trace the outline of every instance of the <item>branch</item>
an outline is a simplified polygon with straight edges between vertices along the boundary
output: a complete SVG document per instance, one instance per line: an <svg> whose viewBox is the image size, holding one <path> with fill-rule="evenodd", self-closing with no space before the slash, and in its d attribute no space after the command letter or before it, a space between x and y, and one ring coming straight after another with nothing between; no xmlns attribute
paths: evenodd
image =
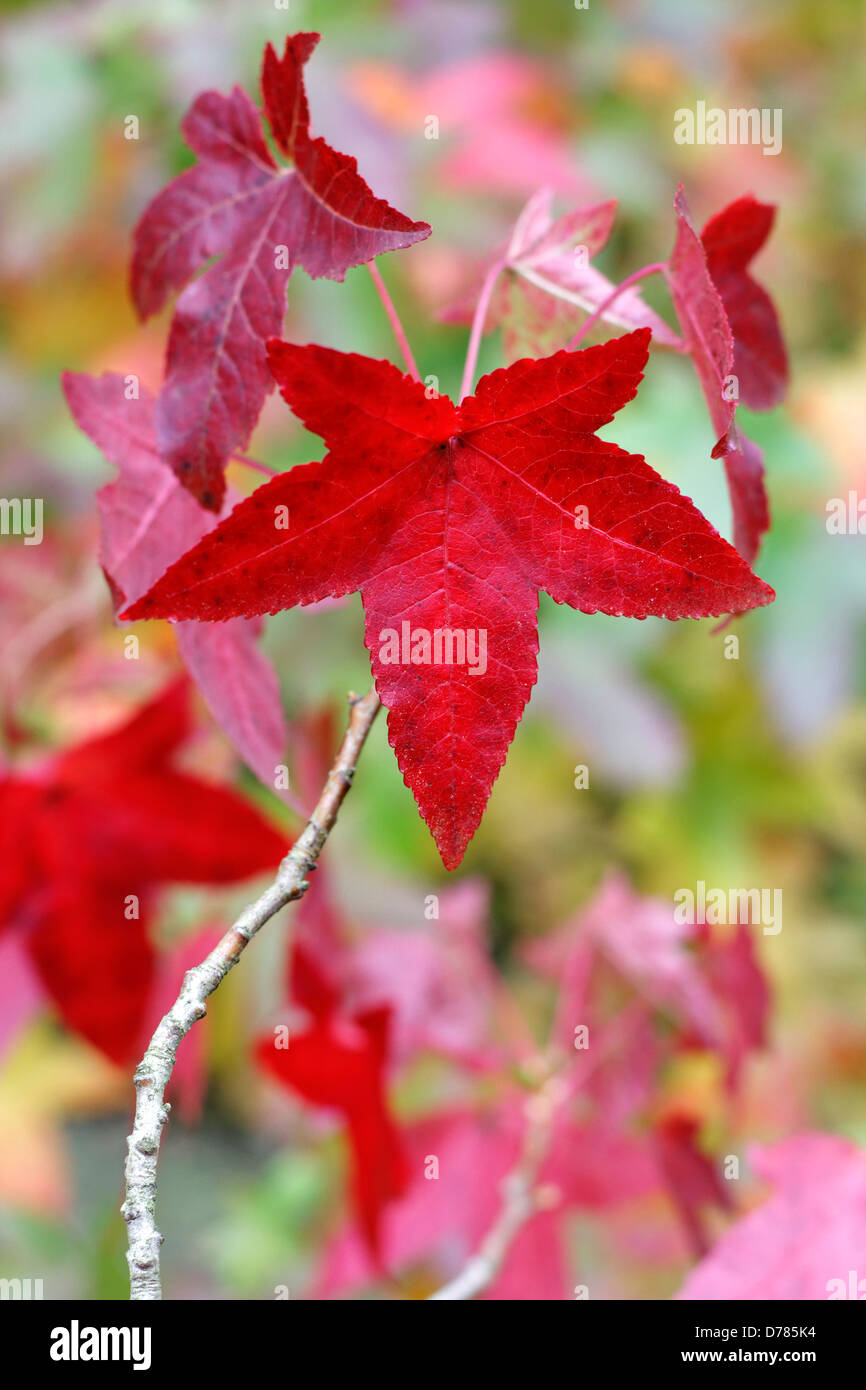
<svg viewBox="0 0 866 1390"><path fill-rule="evenodd" d="M287 903L301 897L308 887L306 875L313 868L336 820L341 804L351 786L356 763L380 705L374 689L363 697L351 696L348 728L324 788L303 832L281 863L273 882L254 903L246 908L204 961L186 973L178 998L158 1026L135 1074L136 1104L133 1128L127 1142L125 1202L121 1208L127 1227L131 1300L159 1300L162 1296L160 1274L160 1248L163 1238L156 1227L157 1168L161 1136L171 1107L163 1100L180 1042L198 1020L206 1015L206 1000L227 975L257 931Z"/></svg>
<svg viewBox="0 0 866 1390"><path fill-rule="evenodd" d="M556 1111L563 1100L567 1089L561 1077L553 1074L526 1103L526 1127L521 1155L516 1165L502 1183L503 1200L499 1214L481 1244L478 1253L471 1258L457 1276L429 1297L428 1301L470 1301L495 1281L513 1241L527 1220L544 1206L543 1193L537 1186L539 1172L549 1150Z"/></svg>
<svg viewBox="0 0 866 1390"><path fill-rule="evenodd" d="M564 1059L554 1051L535 1059L536 1067L549 1069L544 1080L526 1104L526 1127L523 1146L517 1164L502 1182L503 1203L500 1211L477 1253L451 1281L429 1297L428 1301L469 1301L496 1280L519 1229L535 1214L549 1205L548 1194L538 1183L539 1172L549 1152L558 1108L582 1089L615 1047L621 1033L644 1016L646 1005L641 998L617 1015L613 1032L606 1031L603 1045L589 1064L575 1076L562 1076ZM556 1020L551 1031L556 1034Z"/></svg>

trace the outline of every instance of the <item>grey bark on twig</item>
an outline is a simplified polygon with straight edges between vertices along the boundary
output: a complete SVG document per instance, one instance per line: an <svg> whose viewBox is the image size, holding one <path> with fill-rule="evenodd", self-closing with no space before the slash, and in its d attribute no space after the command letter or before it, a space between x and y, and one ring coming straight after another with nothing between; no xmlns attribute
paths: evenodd
<svg viewBox="0 0 866 1390"><path fill-rule="evenodd" d="M125 1200L121 1208L127 1227L131 1300L159 1300L162 1296L160 1262L161 1235L156 1225L157 1169L161 1137L170 1109L164 1098L180 1042L198 1020L206 1015L206 1001L236 963L255 933L286 904L301 897L308 886L306 875L313 867L329 835L351 783L358 758L380 705L374 689L362 697L350 696L350 713L347 731L318 802L303 831L279 866L275 879L253 904L248 905L206 958L186 973L178 998L158 1026L135 1073L136 1104L133 1128L128 1138L125 1171Z"/></svg>

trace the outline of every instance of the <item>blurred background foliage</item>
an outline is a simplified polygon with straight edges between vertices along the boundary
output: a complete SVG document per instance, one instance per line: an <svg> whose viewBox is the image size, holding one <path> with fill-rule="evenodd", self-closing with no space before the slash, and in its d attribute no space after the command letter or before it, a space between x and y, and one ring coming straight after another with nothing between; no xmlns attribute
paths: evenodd
<svg viewBox="0 0 866 1390"><path fill-rule="evenodd" d="M128 663L97 565L94 491L113 473L67 417L57 381L61 369L134 371L156 388L168 318L137 326L125 287L130 230L149 197L189 161L178 119L197 91L239 82L255 93L262 43L308 26L326 36L308 71L314 130L353 153L376 192L435 229L430 241L380 262L422 369L452 393L459 379L467 332L434 319L540 182L556 186L559 206L616 196L620 217L599 265L613 280L670 252L673 189L682 178L697 222L747 190L781 208L758 272L779 306L792 357L793 386L787 407L743 422L765 451L774 522L756 569L778 592L776 604L735 623L740 658L731 661L713 624L588 618L542 600L539 682L460 875L485 877L492 888L491 946L541 1034L547 1006L517 965L517 946L552 929L591 897L607 866L620 866L639 891L665 897L696 881L784 889L784 931L758 943L775 994L770 1050L751 1069L736 1142L815 1124L866 1142L866 669L864 537L827 534L826 500L866 487L863 314L866 183L862 133L862 8L856 0L606 1L578 11L565 0L347 3L293 0L288 14L261 0L128 0L59 4L5 3L0 47L0 406L3 494L46 498L47 538L38 548L0 540L2 703L8 755L46 752L122 716L176 667L168 626L141 627L142 660ZM291 1145L238 1040L261 1022L281 944L279 930L266 935L216 997L208 1026L208 1090L200 1120L174 1124L161 1174L161 1226L172 1237L168 1293L189 1297L270 1297L274 1282L302 1290L341 1190L339 1144ZM0 1275L41 1274L50 1296L123 1297L127 1288L118 1208L129 1080L43 1015L17 1035L0 1069ZM352 921L414 923L446 878L379 724L327 858L338 896ZM638 397L607 431L688 492L724 534L731 534L726 493L698 385L687 361L656 353ZM339 724L346 690L369 682L359 601L271 619L266 637L292 721L329 708ZM292 278L285 335L393 358L394 343L365 269L342 285ZM672 113L701 99L709 105L782 108L784 148L775 158L754 147L676 146ZM682 1271L631 1255L618 1266L589 1222L579 1237L582 1262L612 1260L611 1287L622 1296L668 1296ZM280 467L319 455L319 447L272 398L248 451ZM165 893L159 923L166 940L227 916L238 897L199 890ZM210 774L234 777L265 805L272 805L204 715L195 757ZM415 1114L437 1085L422 1068L401 1084L398 1107ZM481 370L500 364L499 335L485 339ZM664 288L652 282L646 297L670 319ZM426 115L439 115L440 140L424 139ZM249 491L257 479L238 465L231 481ZM124 139L124 118L139 117L140 140ZM589 789L573 787L576 765L590 768Z"/></svg>

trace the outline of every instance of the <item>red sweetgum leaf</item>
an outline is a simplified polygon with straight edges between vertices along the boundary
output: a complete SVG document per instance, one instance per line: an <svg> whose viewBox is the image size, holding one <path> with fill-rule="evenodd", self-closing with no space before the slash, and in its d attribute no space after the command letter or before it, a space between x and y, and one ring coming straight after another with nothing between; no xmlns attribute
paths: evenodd
<svg viewBox="0 0 866 1390"><path fill-rule="evenodd" d="M102 488L96 496L100 522L100 559L118 609L142 595L191 544L216 526L219 518L201 507L160 459L155 437L153 396L142 386L136 399L126 399L125 377L109 372L98 378L66 371L62 381L70 411L80 428L118 469L118 479ZM258 624L239 618L219 627L193 622L177 624L178 649L212 715L247 764L267 786L273 788L275 766L283 760L288 736L276 672L258 647ZM238 500L230 493L225 498L224 513Z"/></svg>
<svg viewBox="0 0 866 1390"><path fill-rule="evenodd" d="M158 450L202 505L219 512L225 489L223 473L229 455L247 443L272 383L265 356L265 340L280 331L285 314L287 282L296 264L313 276L343 280L347 270L388 250L407 247L429 235L429 225L413 222L374 195L357 171L356 161L311 136L302 69L320 38L318 34L300 33L288 37L280 59L269 43L264 52L262 82L265 109L278 149L292 161L292 168L276 165L266 144L258 110L239 86L227 97L211 90L198 96L182 122L183 135L199 161L172 181L147 207L135 231L131 278L132 296L142 319L155 312L179 290L168 344L165 381L155 409Z"/></svg>
<svg viewBox="0 0 866 1390"><path fill-rule="evenodd" d="M154 975L154 953L148 937L148 921L155 888L162 882L226 883L244 879L275 865L289 847L283 837L237 794L174 769L171 760L190 730L187 686L176 682L133 715L125 724L63 753L36 779L10 774L0 785L0 838L15 854L15 862L0 869L0 926L18 933L65 1023L116 1062L127 1062L138 1046Z"/></svg>
<svg viewBox="0 0 866 1390"><path fill-rule="evenodd" d="M389 712L389 735L401 769L449 869L457 866L475 830L536 677L538 591L588 613L679 618L738 612L772 601L773 594L687 499L645 463L594 434L635 394L646 359L651 331L643 329L597 347L519 362L486 376L458 408L446 396L429 399L423 386L389 363L321 348L271 341L269 357L283 396L306 426L323 437L331 452L320 462L296 467L261 487L127 610L125 617L219 620L267 613L361 590L376 688Z"/></svg>
<svg viewBox="0 0 866 1390"><path fill-rule="evenodd" d="M360 1013L351 1018L325 1013L302 1032L293 1031L288 1048L275 1048L273 1036L267 1035L258 1042L255 1053L262 1068L283 1085L297 1092L309 1103L340 1112L346 1122L352 1154L352 1189L360 1227L367 1246L377 1264L380 1256L382 1213L389 1202L403 1195L408 1177L400 1136L386 1104L385 1079L390 1011L387 1007Z"/></svg>
<svg viewBox="0 0 866 1390"><path fill-rule="evenodd" d="M56 1005L65 1025L98 1049L119 1067L133 1060L141 1035L144 1013L154 975L155 953L145 930L149 904L139 884L82 875L67 884L57 884L28 939L28 951L47 992ZM138 889L140 920L126 921L124 915L127 896Z"/></svg>

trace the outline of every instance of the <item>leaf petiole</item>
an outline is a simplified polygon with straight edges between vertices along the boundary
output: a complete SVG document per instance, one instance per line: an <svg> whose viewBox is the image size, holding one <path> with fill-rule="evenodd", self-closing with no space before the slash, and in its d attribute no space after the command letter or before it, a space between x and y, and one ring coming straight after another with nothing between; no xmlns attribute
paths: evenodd
<svg viewBox="0 0 866 1390"><path fill-rule="evenodd" d="M588 318L584 322L566 346L567 350L574 350L595 324L619 297L625 291L635 283L651 275L665 271L667 262L656 262L648 265L634 272L617 285Z"/></svg>
<svg viewBox="0 0 866 1390"><path fill-rule="evenodd" d="M460 402L470 393L477 361L483 329L496 280L501 271L507 266L506 258L500 258L492 263L488 270L480 291L471 328L460 392Z"/></svg>
<svg viewBox="0 0 866 1390"><path fill-rule="evenodd" d="M277 471L268 465L251 458L244 454L235 451L230 457L234 461L241 463L269 477L275 476Z"/></svg>
<svg viewBox="0 0 866 1390"><path fill-rule="evenodd" d="M394 333L395 338L401 351L409 375L417 381L421 380L418 369L399 316L381 275L374 261L369 261L368 269Z"/></svg>

